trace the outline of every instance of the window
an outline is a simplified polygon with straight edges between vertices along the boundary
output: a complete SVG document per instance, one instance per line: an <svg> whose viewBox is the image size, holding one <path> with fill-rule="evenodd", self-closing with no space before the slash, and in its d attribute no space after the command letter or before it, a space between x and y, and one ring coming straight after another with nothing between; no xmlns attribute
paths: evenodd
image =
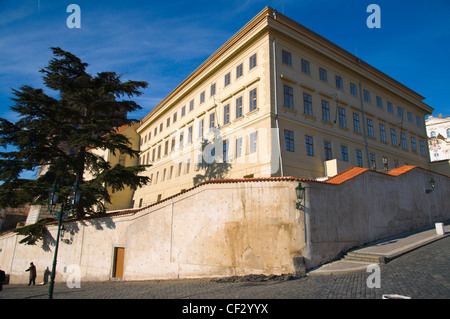
<svg viewBox="0 0 450 319"><path fill-rule="evenodd" d="M435 131L431 131L430 136L432 138L436 138L436 132Z"/></svg>
<svg viewBox="0 0 450 319"><path fill-rule="evenodd" d="M357 96L357 88L355 84L354 83L350 83L350 91L353 96Z"/></svg>
<svg viewBox="0 0 450 319"><path fill-rule="evenodd" d="M197 157L197 169L196 169L197 171L201 169L202 168L203 160L203 155L201 154L200 153Z"/></svg>
<svg viewBox="0 0 450 319"><path fill-rule="evenodd" d="M176 136L172 137L171 144L171 152L174 152L175 151L175 147L176 141L175 137Z"/></svg>
<svg viewBox="0 0 450 319"><path fill-rule="evenodd" d="M256 110L257 106L257 99L256 95L257 91L256 88L249 92L249 110L250 112L254 110Z"/></svg>
<svg viewBox="0 0 450 319"><path fill-rule="evenodd" d="M401 141L402 149L407 149L407 146L406 137L405 133L401 132Z"/></svg>
<svg viewBox="0 0 450 319"><path fill-rule="evenodd" d="M373 122L371 119L367 119L368 132L368 136L370 137L374 137Z"/></svg>
<svg viewBox="0 0 450 319"><path fill-rule="evenodd" d="M347 146L341 145L341 149L342 161L347 162L348 162L348 150Z"/></svg>
<svg viewBox="0 0 450 319"><path fill-rule="evenodd" d="M326 83L327 81L327 71L321 68L319 68L319 76L320 80Z"/></svg>
<svg viewBox="0 0 450 319"><path fill-rule="evenodd" d="M214 96L216 92L216 84L214 83L215 84L211 84L210 91L210 96Z"/></svg>
<svg viewBox="0 0 450 319"><path fill-rule="evenodd" d="M310 136L305 135L306 153L309 156L314 156L313 143L313 138Z"/></svg>
<svg viewBox="0 0 450 319"><path fill-rule="evenodd" d="M236 67L236 78L238 78L242 76L243 74L243 65L242 63Z"/></svg>
<svg viewBox="0 0 450 319"><path fill-rule="evenodd" d="M242 97L240 97L236 99L236 119L242 117Z"/></svg>
<svg viewBox="0 0 450 319"><path fill-rule="evenodd" d="M312 116L312 100L311 95L305 93L303 94L304 104L304 113Z"/></svg>
<svg viewBox="0 0 450 319"><path fill-rule="evenodd" d="M163 130L163 123L160 123L160 132L164 131Z"/></svg>
<svg viewBox="0 0 450 319"><path fill-rule="evenodd" d="M252 55L249 59L249 70L254 69L252 68L256 67L256 54Z"/></svg>
<svg viewBox="0 0 450 319"><path fill-rule="evenodd" d="M340 107L339 108L339 125L342 127L346 128L346 120L345 109Z"/></svg>
<svg viewBox="0 0 450 319"><path fill-rule="evenodd" d="M356 150L356 155L357 165L358 167L362 167L363 166L362 163L362 152L360 150Z"/></svg>
<svg viewBox="0 0 450 319"><path fill-rule="evenodd" d="M202 137L203 136L204 128L204 119L201 119L199 122L199 126L198 137Z"/></svg>
<svg viewBox="0 0 450 319"><path fill-rule="evenodd" d="M191 100L189 106L189 111L192 111L194 108L194 100Z"/></svg>
<svg viewBox="0 0 450 319"><path fill-rule="evenodd" d="M325 160L331 160L332 158L331 142L327 141L324 141L324 148Z"/></svg>
<svg viewBox="0 0 450 319"><path fill-rule="evenodd" d="M293 89L290 87L286 85L284 85L284 105L285 107L290 109L294 109L293 98Z"/></svg>
<svg viewBox="0 0 450 319"><path fill-rule="evenodd" d="M417 152L416 143L415 137L411 137L411 142L412 150L413 152Z"/></svg>
<svg viewBox="0 0 450 319"><path fill-rule="evenodd" d="M420 146L421 155L425 156L426 155L425 150L424 141L422 140L419 142Z"/></svg>
<svg viewBox="0 0 450 319"><path fill-rule="evenodd" d="M225 87L229 85L230 83L230 73L227 73L225 76L224 81L224 85Z"/></svg>
<svg viewBox="0 0 450 319"><path fill-rule="evenodd" d="M240 157L242 153L242 137L237 139L236 140L236 148L235 150L236 158Z"/></svg>
<svg viewBox="0 0 450 319"><path fill-rule="evenodd" d="M310 73L310 66L309 62L303 59L301 61L301 66L302 72L309 75Z"/></svg>
<svg viewBox="0 0 450 319"><path fill-rule="evenodd" d="M450 129L449 127L446 131L447 138L450 138Z"/></svg>
<svg viewBox="0 0 450 319"><path fill-rule="evenodd" d="M192 134L193 128L191 125L188 129L188 143L192 143Z"/></svg>
<svg viewBox="0 0 450 319"><path fill-rule="evenodd" d="M383 163L383 168L386 173L389 169L388 166L388 159L387 157L383 157L382 159Z"/></svg>
<svg viewBox="0 0 450 319"><path fill-rule="evenodd" d="M336 76L336 88L340 89L338 90L343 90L343 81L341 76Z"/></svg>
<svg viewBox="0 0 450 319"><path fill-rule="evenodd" d="M170 118L171 117L167 118L166 125L166 127L169 127L170 125Z"/></svg>
<svg viewBox="0 0 450 319"><path fill-rule="evenodd" d="M201 92L200 97L200 104L203 103L204 103L205 99L205 92L203 92L205 91Z"/></svg>
<svg viewBox="0 0 450 319"><path fill-rule="evenodd" d="M224 125L228 124L230 119L230 105L228 104L224 106Z"/></svg>
<svg viewBox="0 0 450 319"><path fill-rule="evenodd" d="M330 122L330 116L329 103L326 101L322 100L322 120Z"/></svg>
<svg viewBox="0 0 450 319"><path fill-rule="evenodd" d="M169 141L167 141L169 140L165 141L164 154L165 155L169 154L168 153L169 147Z"/></svg>
<svg viewBox="0 0 450 319"><path fill-rule="evenodd" d="M390 128L392 129L390 129L391 133L391 143L393 146L397 146L396 137L396 133L395 129Z"/></svg>
<svg viewBox="0 0 450 319"><path fill-rule="evenodd" d="M182 171L182 162L179 162L178 169L178 176L180 176Z"/></svg>
<svg viewBox="0 0 450 319"><path fill-rule="evenodd" d="M288 52L283 50L282 53L282 60L283 64L285 64L289 66L292 66L292 60L291 53Z"/></svg>
<svg viewBox="0 0 450 319"><path fill-rule="evenodd" d="M177 120L177 113L176 111L173 115L173 118L172 123L175 123Z"/></svg>
<svg viewBox="0 0 450 319"><path fill-rule="evenodd" d="M189 159L191 158L187 159L186 166L185 174L188 174L190 169L190 165L191 159Z"/></svg>
<svg viewBox="0 0 450 319"><path fill-rule="evenodd" d="M364 89L364 101L365 101L370 103L370 92Z"/></svg>
<svg viewBox="0 0 450 319"><path fill-rule="evenodd" d="M408 120L410 123L413 123L413 117L411 112L407 112Z"/></svg>
<svg viewBox="0 0 450 319"><path fill-rule="evenodd" d="M183 143L184 133L182 132L180 133L179 148L182 148L183 147Z"/></svg>
<svg viewBox="0 0 450 319"><path fill-rule="evenodd" d="M181 117L185 116L185 111L186 107L184 105L181 110Z"/></svg>
<svg viewBox="0 0 450 319"><path fill-rule="evenodd" d="M355 113L353 113L353 120L354 132L360 133L360 129L359 114Z"/></svg>
<svg viewBox="0 0 450 319"><path fill-rule="evenodd" d="M157 155L157 159L160 159L161 157L161 145L159 145L158 148Z"/></svg>
<svg viewBox="0 0 450 319"><path fill-rule="evenodd" d="M223 141L223 161L225 164L228 160L229 141L228 139L224 140Z"/></svg>
<svg viewBox="0 0 450 319"><path fill-rule="evenodd" d="M384 124L379 124L380 132L380 138L382 142L386 142L386 135L385 128Z"/></svg>
<svg viewBox="0 0 450 319"><path fill-rule="evenodd" d="M416 116L416 123L418 127L421 127L421 120L419 116Z"/></svg>
<svg viewBox="0 0 450 319"><path fill-rule="evenodd" d="M209 129L210 131L214 129L215 125L215 113L211 113L209 119Z"/></svg>
<svg viewBox="0 0 450 319"><path fill-rule="evenodd" d="M253 153L257 151L257 132L255 132L250 134L250 153Z"/></svg>
<svg viewBox="0 0 450 319"><path fill-rule="evenodd" d="M289 130L284 130L285 135L285 139L286 149L287 151L294 152L294 132Z"/></svg>
<svg viewBox="0 0 450 319"><path fill-rule="evenodd" d="M392 113L393 113L393 108L392 103L388 101L387 103L388 109L389 112Z"/></svg>
<svg viewBox="0 0 450 319"><path fill-rule="evenodd" d="M403 120L403 108L399 107L397 107L398 113L398 117L402 118Z"/></svg>
<svg viewBox="0 0 450 319"><path fill-rule="evenodd" d="M375 154L371 154L369 155L370 159L370 163L371 167L372 170L376 170L376 159Z"/></svg>
<svg viewBox="0 0 450 319"><path fill-rule="evenodd" d="M382 110L382 101L381 97L377 96L376 98L377 102L377 107L381 108Z"/></svg>

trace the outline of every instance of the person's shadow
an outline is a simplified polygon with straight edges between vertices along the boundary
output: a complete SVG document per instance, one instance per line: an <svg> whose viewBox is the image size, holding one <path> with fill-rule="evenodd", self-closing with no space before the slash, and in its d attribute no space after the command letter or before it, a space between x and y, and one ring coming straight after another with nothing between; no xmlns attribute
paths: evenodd
<svg viewBox="0 0 450 319"><path fill-rule="evenodd" d="M44 284L47 284L49 280L49 278L51 274L51 272L48 267L47 267L44 273L44 277L43 280Z"/></svg>

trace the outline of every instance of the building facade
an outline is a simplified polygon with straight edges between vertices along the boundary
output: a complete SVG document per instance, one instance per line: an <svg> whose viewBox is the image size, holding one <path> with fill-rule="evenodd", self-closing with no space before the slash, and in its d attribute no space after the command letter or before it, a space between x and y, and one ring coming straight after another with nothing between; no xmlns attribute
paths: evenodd
<svg viewBox="0 0 450 319"><path fill-rule="evenodd" d="M429 155L424 118L434 110L423 102L423 97L324 38L267 6L204 62L143 119L137 131L140 137L140 163L153 165L144 173L152 179L152 183L136 190L133 197L134 207L143 207L189 188L198 182L218 178L235 178L285 176L298 176L304 178L325 179L353 166L357 166L384 171L406 164L428 168Z"/></svg>
<svg viewBox="0 0 450 319"><path fill-rule="evenodd" d="M439 117L429 116L426 120L426 126L429 146L430 154L430 158L432 162L444 160L450 160L450 117L442 118L441 114Z"/></svg>

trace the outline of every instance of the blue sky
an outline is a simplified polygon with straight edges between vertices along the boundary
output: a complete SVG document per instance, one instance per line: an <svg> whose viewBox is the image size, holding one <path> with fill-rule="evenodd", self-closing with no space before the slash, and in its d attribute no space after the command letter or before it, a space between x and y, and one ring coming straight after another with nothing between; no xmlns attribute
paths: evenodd
<svg viewBox="0 0 450 319"><path fill-rule="evenodd" d="M141 97L135 99L144 109L129 116L135 118L142 118L208 57L261 10L268 5L328 39L417 92L425 97L424 101L435 109L434 115L450 116L449 82L450 60L450 0L419 1L387 0L297 0L251 1L244 0L172 1L36 0L0 0L0 117L15 121L15 115L9 110L12 89L26 84L36 87L44 88L39 70L47 65L51 57L50 47L57 46L73 53L89 64L88 71L92 74L103 71L115 71L123 75L123 80L141 80L149 82L149 86ZM81 7L81 29L69 29L66 24L67 6L73 2ZM367 6L373 3L381 7L381 29L370 29L366 26Z"/></svg>

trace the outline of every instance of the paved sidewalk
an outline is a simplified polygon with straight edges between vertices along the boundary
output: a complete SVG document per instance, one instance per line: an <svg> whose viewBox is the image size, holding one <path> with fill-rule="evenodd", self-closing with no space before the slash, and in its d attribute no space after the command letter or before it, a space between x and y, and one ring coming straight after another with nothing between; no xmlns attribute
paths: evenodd
<svg viewBox="0 0 450 319"><path fill-rule="evenodd" d="M308 272L308 276L325 275L332 275L353 273L360 272L366 272L369 265L374 263L383 264L388 262L404 254L443 238L450 236L450 225L444 226L445 233L442 235L438 235L435 228L428 229L406 233L386 239L352 250L348 255L354 255L356 260L360 257L361 261L353 260L347 256L347 257L331 263L325 264L312 271ZM362 261L367 258L370 261Z"/></svg>
<svg viewBox="0 0 450 319"><path fill-rule="evenodd" d="M225 303L224 308L230 303L269 303L269 314L277 318L283 317L282 313L288 316L302 307L296 299L381 299L385 294L406 296L415 299L450 299L450 236L441 239L416 249L380 266L381 287L369 287L368 283L371 273L363 272L324 276L308 276L294 280L272 280L260 282L220 282L208 279L174 280L159 280L136 282L127 281L81 282L81 288L70 288L64 283L55 283L54 299L146 299L141 305L152 313L161 309L165 312L170 310L173 317L185 317L182 312L182 305L200 305L211 304ZM4 286L0 294L0 305L3 299L47 299L49 285L28 287L27 285L13 284ZM91 307L100 311L99 316L105 316L105 310L111 309L111 315L117 315L118 304L114 301L116 307L103 307L95 301L96 306L90 307L87 313L91 314ZM2 303L15 309L16 308L10 301ZM328 306L334 316L337 308ZM267 299L290 299L275 302ZM127 304L124 309L135 309L136 303L130 308ZM170 303L173 299L179 299L176 303ZM307 308L312 305L308 300ZM67 308L76 311L78 308ZM158 299L152 303L150 299ZM408 304L410 310L413 304ZM416 303L422 307L423 303ZM37 307L34 311L40 311Z"/></svg>

